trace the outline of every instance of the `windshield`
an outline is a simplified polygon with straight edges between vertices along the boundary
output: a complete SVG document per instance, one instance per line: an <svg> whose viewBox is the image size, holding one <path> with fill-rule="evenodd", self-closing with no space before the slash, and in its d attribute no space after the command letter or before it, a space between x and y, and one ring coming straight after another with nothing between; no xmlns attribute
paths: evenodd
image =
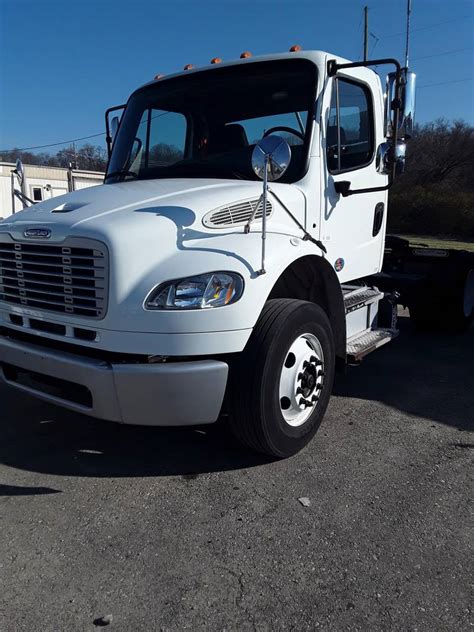
<svg viewBox="0 0 474 632"><path fill-rule="evenodd" d="M133 94L128 103L114 145L106 179L108 183L133 179L188 177L198 177L257 180L251 166L251 154L256 142L273 129L288 141L292 149L292 161L281 181L292 182L301 178L306 168L312 117L316 84L316 66L307 60L296 59L246 64L196 73L167 80L159 80Z"/></svg>

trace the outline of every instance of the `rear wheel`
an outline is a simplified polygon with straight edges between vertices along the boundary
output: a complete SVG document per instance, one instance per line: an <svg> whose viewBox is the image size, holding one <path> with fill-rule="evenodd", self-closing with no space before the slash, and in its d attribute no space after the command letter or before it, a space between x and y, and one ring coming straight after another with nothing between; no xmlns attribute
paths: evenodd
<svg viewBox="0 0 474 632"><path fill-rule="evenodd" d="M274 299L267 302L257 323L245 350L231 367L230 398L230 427L235 436L243 443L255 450L280 458L288 457L302 449L313 437L323 419L330 397L334 378L335 354L332 330L325 312L317 305L310 302L290 299Z"/></svg>

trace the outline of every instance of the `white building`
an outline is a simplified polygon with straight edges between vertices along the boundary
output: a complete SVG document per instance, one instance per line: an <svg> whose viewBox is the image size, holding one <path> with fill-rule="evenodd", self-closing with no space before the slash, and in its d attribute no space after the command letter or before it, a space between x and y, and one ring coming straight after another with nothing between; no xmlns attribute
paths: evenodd
<svg viewBox="0 0 474 632"><path fill-rule="evenodd" d="M25 181L23 190L27 197L36 202L65 194L70 191L98 185L103 183L104 173L100 172L35 165L24 165ZM0 162L0 219L8 217L13 213L22 210L22 205L19 199L12 196L12 172L15 168L15 163ZM19 189L18 179L14 179L15 188Z"/></svg>

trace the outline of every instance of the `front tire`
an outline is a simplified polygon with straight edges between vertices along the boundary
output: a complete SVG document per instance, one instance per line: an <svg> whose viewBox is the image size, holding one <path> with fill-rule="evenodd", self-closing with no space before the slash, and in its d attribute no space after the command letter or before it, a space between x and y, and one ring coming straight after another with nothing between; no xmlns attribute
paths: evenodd
<svg viewBox="0 0 474 632"><path fill-rule="evenodd" d="M335 350L332 329L325 312L315 303L291 299L272 299L266 303L247 345L231 367L230 390L230 427L234 435L246 446L274 457L285 458L298 452L312 439L323 419L332 390L335 366Z"/></svg>

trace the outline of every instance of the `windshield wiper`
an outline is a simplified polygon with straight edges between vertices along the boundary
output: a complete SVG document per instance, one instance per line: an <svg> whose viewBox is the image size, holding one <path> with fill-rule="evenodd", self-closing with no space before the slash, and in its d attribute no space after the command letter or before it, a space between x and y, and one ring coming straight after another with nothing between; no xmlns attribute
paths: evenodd
<svg viewBox="0 0 474 632"><path fill-rule="evenodd" d="M122 176L128 176L126 175L132 176L136 179L138 179L138 174L129 170L125 169L120 169L106 174L105 179L106 180L111 177Z"/></svg>

